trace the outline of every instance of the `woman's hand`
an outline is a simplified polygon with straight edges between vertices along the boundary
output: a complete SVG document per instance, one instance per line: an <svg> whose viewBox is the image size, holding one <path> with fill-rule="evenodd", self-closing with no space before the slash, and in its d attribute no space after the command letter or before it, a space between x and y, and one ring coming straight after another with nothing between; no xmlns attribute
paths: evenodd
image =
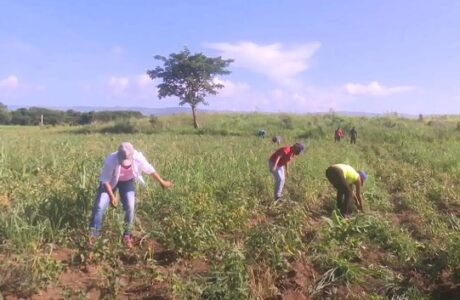
<svg viewBox="0 0 460 300"><path fill-rule="evenodd" d="M115 196L111 196L110 198L111 204L111 206L115 208L115 206L116 208L118 204L117 200Z"/></svg>
<svg viewBox="0 0 460 300"><path fill-rule="evenodd" d="M173 186L173 183L172 182L163 180L160 184L162 188L169 188Z"/></svg>

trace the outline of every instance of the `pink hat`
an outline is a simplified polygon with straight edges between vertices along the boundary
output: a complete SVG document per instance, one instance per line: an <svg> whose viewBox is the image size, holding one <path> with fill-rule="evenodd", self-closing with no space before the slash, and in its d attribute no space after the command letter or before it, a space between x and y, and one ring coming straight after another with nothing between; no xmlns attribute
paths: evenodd
<svg viewBox="0 0 460 300"><path fill-rule="evenodd" d="M117 154L118 162L121 164L126 165L130 165L133 159L134 149L134 148L131 143L127 142L122 142L118 148Z"/></svg>

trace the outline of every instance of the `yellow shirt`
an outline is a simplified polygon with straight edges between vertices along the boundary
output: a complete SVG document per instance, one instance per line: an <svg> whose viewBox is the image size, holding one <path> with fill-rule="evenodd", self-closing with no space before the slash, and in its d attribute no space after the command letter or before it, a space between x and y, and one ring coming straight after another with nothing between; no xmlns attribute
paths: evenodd
<svg viewBox="0 0 460 300"><path fill-rule="evenodd" d="M332 166L335 167L336 167L342 170L343 171L346 182L351 185L352 184L356 182L360 177L359 173L352 167L348 165L344 164L336 164Z"/></svg>

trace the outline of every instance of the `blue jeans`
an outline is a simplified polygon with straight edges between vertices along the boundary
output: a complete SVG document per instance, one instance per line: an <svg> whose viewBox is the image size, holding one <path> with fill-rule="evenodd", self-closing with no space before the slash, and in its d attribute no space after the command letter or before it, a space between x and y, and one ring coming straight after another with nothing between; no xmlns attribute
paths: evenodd
<svg viewBox="0 0 460 300"><path fill-rule="evenodd" d="M132 223L134 219L135 199L134 179L127 181L119 181L113 189L114 194L118 188L125 215L124 219L125 223L125 230L124 234L126 235L130 233ZM90 224L91 232L92 236L99 236L102 224L102 220L105 212L110 202L110 197L102 183L98 187L96 199L93 208L92 215Z"/></svg>
<svg viewBox="0 0 460 300"><path fill-rule="evenodd" d="M274 192L274 197L276 201L277 199L281 198L281 196L285 181L285 170L284 166L280 166L274 171L272 171L273 167L273 162L269 161L269 169L272 174L274 178L275 183Z"/></svg>

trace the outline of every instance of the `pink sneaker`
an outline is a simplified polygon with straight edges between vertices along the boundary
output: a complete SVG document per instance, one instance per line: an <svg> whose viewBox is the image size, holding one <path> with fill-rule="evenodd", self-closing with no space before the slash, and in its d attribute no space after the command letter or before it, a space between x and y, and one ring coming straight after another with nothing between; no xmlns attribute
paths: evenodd
<svg viewBox="0 0 460 300"><path fill-rule="evenodd" d="M131 236L132 235L127 234L126 233L123 237L124 242L126 246L130 249L133 248L133 242Z"/></svg>

